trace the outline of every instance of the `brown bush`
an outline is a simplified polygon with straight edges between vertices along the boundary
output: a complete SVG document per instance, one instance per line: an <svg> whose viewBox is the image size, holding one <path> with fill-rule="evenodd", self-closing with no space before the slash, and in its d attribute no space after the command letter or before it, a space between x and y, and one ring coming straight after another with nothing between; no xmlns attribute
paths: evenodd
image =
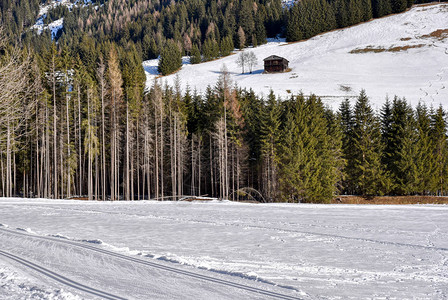
<svg viewBox="0 0 448 300"><path fill-rule="evenodd" d="M448 204L448 197L428 196L381 196L369 198L358 196L338 196L337 198L333 199L332 203L337 204L371 204L380 205L389 204L393 205L414 204Z"/></svg>

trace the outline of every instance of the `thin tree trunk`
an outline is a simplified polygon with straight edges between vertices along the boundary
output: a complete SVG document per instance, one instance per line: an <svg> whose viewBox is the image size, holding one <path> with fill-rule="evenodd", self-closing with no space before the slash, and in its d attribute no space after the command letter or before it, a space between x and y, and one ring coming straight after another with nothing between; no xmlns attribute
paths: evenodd
<svg viewBox="0 0 448 300"><path fill-rule="evenodd" d="M80 89L80 85L78 85L78 150L79 170L79 195L81 196L83 192L82 189L83 174L82 165L82 150L81 146L82 140L81 116L81 97L80 93L81 93Z"/></svg>
<svg viewBox="0 0 448 300"><path fill-rule="evenodd" d="M57 190L58 186L58 180L57 159L57 115L56 94L56 90L55 57L53 53L52 62L52 71L53 87L52 85L53 91L52 89L53 95L53 158L54 162L53 166L54 170L53 169L54 178L53 187L54 189L53 193L54 193L53 197L54 199L58 198L58 194Z"/></svg>
<svg viewBox="0 0 448 300"><path fill-rule="evenodd" d="M126 103L126 200L130 200L130 163L129 158L130 160L129 153L129 105L127 100Z"/></svg>

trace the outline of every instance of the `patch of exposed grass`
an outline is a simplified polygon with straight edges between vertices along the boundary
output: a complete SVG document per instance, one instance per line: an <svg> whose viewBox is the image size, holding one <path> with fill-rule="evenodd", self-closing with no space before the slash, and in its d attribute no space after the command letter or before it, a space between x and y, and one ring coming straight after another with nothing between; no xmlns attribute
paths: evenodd
<svg viewBox="0 0 448 300"><path fill-rule="evenodd" d="M358 49L354 49L349 52L349 53L353 54L366 53L372 53L393 52L397 52L406 51L410 49L419 48L421 48L425 46L424 44L417 44L419 45L414 45L398 46L387 48L388 49L381 47L375 48L372 46L367 46L366 48Z"/></svg>
<svg viewBox="0 0 448 300"><path fill-rule="evenodd" d="M432 38L437 39L441 41L448 38L448 29L439 29L437 30L432 32L432 33L425 35L418 37L423 39L428 38Z"/></svg>
<svg viewBox="0 0 448 300"><path fill-rule="evenodd" d="M339 87L340 85L340 90L346 92L351 92L352 90L353 89L349 86L340 84Z"/></svg>
<svg viewBox="0 0 448 300"><path fill-rule="evenodd" d="M407 37L405 38L401 38L400 41L408 41L412 39L411 37Z"/></svg>
<svg viewBox="0 0 448 300"><path fill-rule="evenodd" d="M332 203L349 204L375 204L379 205L390 204L398 205L409 204L448 204L448 197L426 196L380 196L367 198L359 196L340 196L332 200Z"/></svg>

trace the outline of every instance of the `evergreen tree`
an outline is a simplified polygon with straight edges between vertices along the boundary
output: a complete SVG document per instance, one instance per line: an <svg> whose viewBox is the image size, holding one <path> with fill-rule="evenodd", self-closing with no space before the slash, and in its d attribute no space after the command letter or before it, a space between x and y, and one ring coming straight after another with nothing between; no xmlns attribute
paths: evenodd
<svg viewBox="0 0 448 300"><path fill-rule="evenodd" d="M407 7L407 0L391 0L391 5L392 11L393 13L397 13L405 11Z"/></svg>
<svg viewBox="0 0 448 300"><path fill-rule="evenodd" d="M168 41L161 53L159 61L158 69L161 74L166 75L170 74L176 71L181 68L182 64L182 57L177 45L172 41Z"/></svg>
<svg viewBox="0 0 448 300"><path fill-rule="evenodd" d="M234 49L234 47L233 40L231 36L227 36L223 38L220 45L220 52L221 56L226 56L231 54Z"/></svg>
<svg viewBox="0 0 448 300"><path fill-rule="evenodd" d="M433 151L434 163L433 168L431 185L433 192L439 195L444 195L447 193L448 171L448 162L447 155L448 157L447 146L447 138L446 134L447 130L446 118L446 114L441 105L437 110L431 114L431 122L430 137L432 141L433 145Z"/></svg>
<svg viewBox="0 0 448 300"><path fill-rule="evenodd" d="M192 64L196 64L201 63L202 59L201 54L197 45L195 43L192 47L190 58L190 63Z"/></svg>
<svg viewBox="0 0 448 300"><path fill-rule="evenodd" d="M262 110L261 127L261 148L263 163L263 190L264 194L269 201L272 201L277 198L278 192L278 161L277 148L280 142L281 110L280 104L278 103L272 90L271 91L268 97L266 107Z"/></svg>
<svg viewBox="0 0 448 300"><path fill-rule="evenodd" d="M353 182L356 193L366 196L380 195L387 191L389 185L385 173L381 164L381 155L382 149L380 125L370 105L367 97L365 91L361 91L354 108L353 121L353 159L354 167L352 177L349 179Z"/></svg>
<svg viewBox="0 0 448 300"><path fill-rule="evenodd" d="M430 191L431 187L431 181L433 169L434 162L434 158L432 148L431 133L430 126L431 122L430 117L428 110L424 104L419 103L416 108L415 116L416 120L417 135L418 135L416 144L417 148L416 162L417 172L417 178L416 189L420 194L425 195Z"/></svg>
<svg viewBox="0 0 448 300"><path fill-rule="evenodd" d="M302 39L303 39L303 34L300 29L300 24L303 18L302 18L300 6L300 2L296 2L289 11L288 18L288 20L286 28L286 40L289 42L298 41Z"/></svg>
<svg viewBox="0 0 448 300"><path fill-rule="evenodd" d="M390 123L390 130L388 134L387 146L385 154L388 158L386 168L393 180L395 193L401 194L405 193L405 190L411 187L405 185L411 184L409 176L414 176L409 172L414 172L413 168L415 149L410 149L415 142L413 118L413 110L407 105L406 101L395 97L392 105ZM403 155L410 155L407 157Z"/></svg>
<svg viewBox="0 0 448 300"><path fill-rule="evenodd" d="M355 194L355 188L352 180L354 177L354 154L352 146L353 142L353 114L349 99L345 99L341 104L339 109L338 116L340 123L341 132L342 136L342 151L343 157L347 163L346 164L344 170L344 179L342 185L344 192L348 194Z"/></svg>
<svg viewBox="0 0 448 300"><path fill-rule="evenodd" d="M302 94L294 99L290 100L287 106L286 119L279 149L279 176L280 188L284 200L289 201L297 201L322 202L329 201L332 197L337 189L337 183L340 179L338 169L339 164L333 155L331 139L328 133L327 121L325 117L325 111L320 100L313 96L306 100Z"/></svg>

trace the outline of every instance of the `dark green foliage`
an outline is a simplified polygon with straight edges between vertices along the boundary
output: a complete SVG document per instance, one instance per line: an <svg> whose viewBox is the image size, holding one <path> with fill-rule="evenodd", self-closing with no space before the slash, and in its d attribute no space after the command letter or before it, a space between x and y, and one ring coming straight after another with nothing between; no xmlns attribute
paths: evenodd
<svg viewBox="0 0 448 300"><path fill-rule="evenodd" d="M448 176L448 162L447 139L447 129L446 114L441 106L435 111L431 115L430 138L432 142L433 158L433 162L432 175L431 185L432 191L438 191L442 195L447 190Z"/></svg>
<svg viewBox="0 0 448 300"><path fill-rule="evenodd" d="M177 45L172 41L168 41L161 53L158 67L158 71L163 75L167 75L172 73L176 71L181 68L182 64L182 59L181 54Z"/></svg>
<svg viewBox="0 0 448 300"><path fill-rule="evenodd" d="M309 202L324 202L330 200L336 191L336 184L339 180L337 170L339 165L338 158L334 156L332 139L329 134L328 121L325 116L325 111L320 100L313 96L307 99L300 95L287 102L285 106L286 110L285 114L286 120L282 128L282 134L281 141L278 152L279 162L279 179L282 196L285 201L300 202L304 201Z"/></svg>
<svg viewBox="0 0 448 300"><path fill-rule="evenodd" d="M303 34L300 29L298 25L302 22L303 16L302 18L301 10L299 4L296 4L291 8L289 12L286 30L286 37L287 41L298 41L302 39L303 39Z"/></svg>
<svg viewBox="0 0 448 300"><path fill-rule="evenodd" d="M392 9L390 0L372 0L373 17L378 18L392 13Z"/></svg>
<svg viewBox="0 0 448 300"><path fill-rule="evenodd" d="M29 27L35 24L39 10L39 5L42 2L38 0L2 0L0 3L0 24L2 24L2 28L5 34L15 40L16 38L20 37L21 34L29 29Z"/></svg>
<svg viewBox="0 0 448 300"><path fill-rule="evenodd" d="M220 55L222 56L226 56L231 54L231 53L234 49L233 39L231 36L227 36L223 38L220 45Z"/></svg>
<svg viewBox="0 0 448 300"><path fill-rule="evenodd" d="M219 47L217 42L213 39L208 39L203 45L203 57L204 61L209 61L219 57Z"/></svg>
<svg viewBox="0 0 448 300"><path fill-rule="evenodd" d="M349 194L353 194L356 192L351 180L350 181L348 177L352 172L354 168L354 154L352 146L353 140L353 113L348 98L341 103L338 114L338 119L340 123L339 127L341 131L342 139L342 156L347 163L344 172L347 178L344 178L342 185L342 190Z"/></svg>
<svg viewBox="0 0 448 300"><path fill-rule="evenodd" d="M398 194L408 194L415 191L416 171L415 160L416 150L415 148L416 136L413 112L404 99L400 99L396 97L393 102L391 112L390 129L386 143L387 147L385 151L385 155L388 156L388 163L386 167L389 172L394 183L394 191Z"/></svg>
<svg viewBox="0 0 448 300"><path fill-rule="evenodd" d="M202 60L201 54L197 45L195 43L192 47L190 58L190 63L193 64L197 64L201 62Z"/></svg>
<svg viewBox="0 0 448 300"><path fill-rule="evenodd" d="M357 194L368 196L377 195L381 195L385 193L389 187L388 178L385 173L381 161L382 146L381 137L380 124L371 107L365 91L361 91L354 108L353 115L353 140L352 148L353 170L348 175L349 179L352 183Z"/></svg>
<svg viewBox="0 0 448 300"><path fill-rule="evenodd" d="M417 138L416 144L417 150L416 165L417 171L417 175L416 192L423 195L427 194L430 190L432 174L434 165L432 151L432 146L430 126L430 116L426 106L419 103L415 111L416 124Z"/></svg>
<svg viewBox="0 0 448 300"><path fill-rule="evenodd" d="M407 7L407 0L391 0L391 5L392 11L393 13L397 13L405 11Z"/></svg>

